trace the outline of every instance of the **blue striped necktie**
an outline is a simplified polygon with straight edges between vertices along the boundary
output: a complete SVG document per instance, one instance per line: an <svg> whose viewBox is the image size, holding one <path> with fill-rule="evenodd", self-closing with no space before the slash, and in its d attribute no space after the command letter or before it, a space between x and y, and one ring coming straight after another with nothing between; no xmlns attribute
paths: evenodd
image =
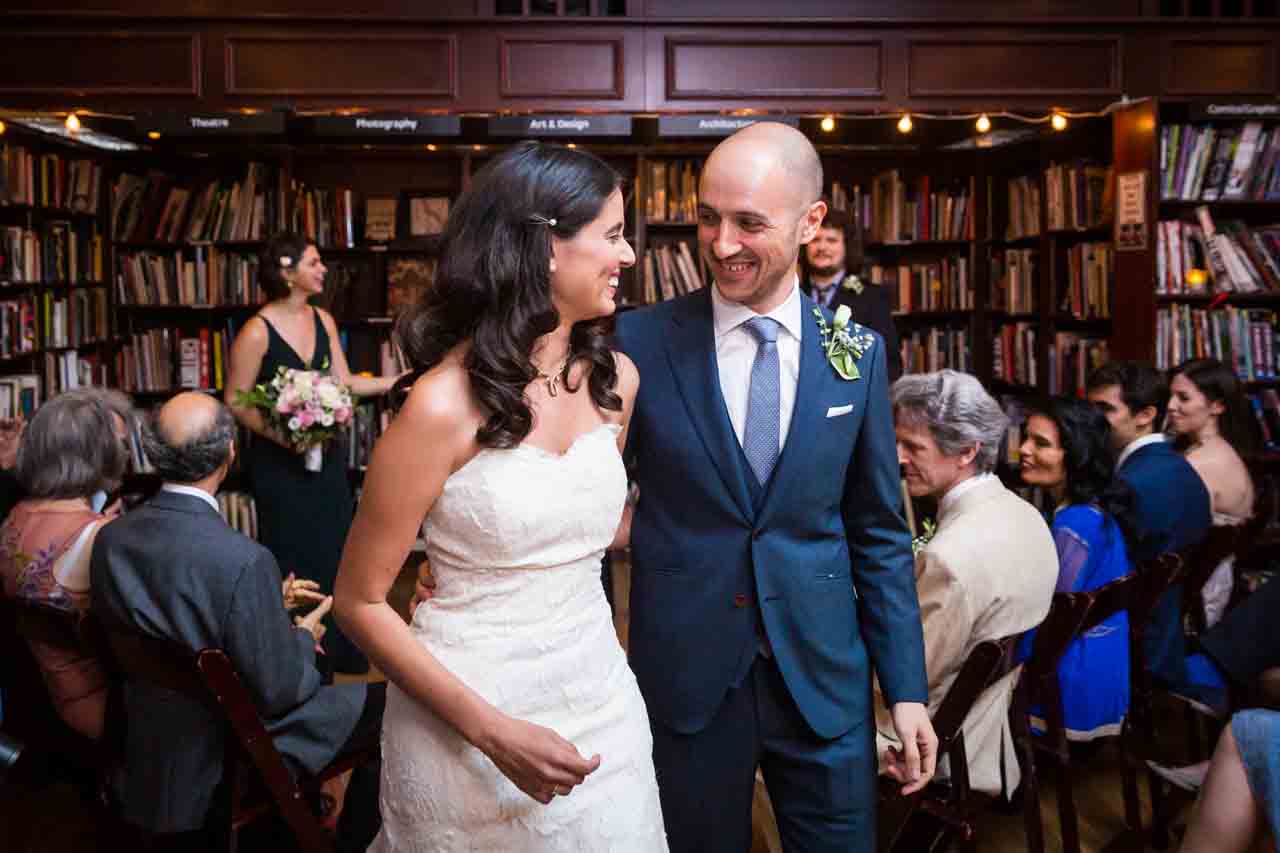
<svg viewBox="0 0 1280 853"><path fill-rule="evenodd" d="M757 339L758 349L751 369L747 411L742 448L760 486L766 485L779 455L780 445L780 371L777 339L781 326L777 321L766 317L755 317L742 324Z"/></svg>

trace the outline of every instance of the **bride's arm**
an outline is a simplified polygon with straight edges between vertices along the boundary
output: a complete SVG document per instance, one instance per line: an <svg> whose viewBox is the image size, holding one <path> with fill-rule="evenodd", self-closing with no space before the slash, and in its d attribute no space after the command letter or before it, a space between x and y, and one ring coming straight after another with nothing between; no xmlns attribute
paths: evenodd
<svg viewBox="0 0 1280 853"><path fill-rule="evenodd" d="M625 456L629 427L639 384L639 376L637 368L628 356L618 350L614 352L617 368L617 384L615 389L623 401L619 422L622 428L617 437L619 453ZM634 503L629 492L627 503L613 541L609 546L611 550L627 548L629 544L631 522L634 508Z"/></svg>
<svg viewBox="0 0 1280 853"><path fill-rule="evenodd" d="M454 727L464 739L489 756L503 773L530 796L546 804L557 791L565 795L599 765L599 756L584 760L573 746L551 730L505 716L450 672L415 639L404 621L385 600L416 538L421 521L437 499L449 474L474 452L474 420L466 402L469 398L464 372L441 367L422 378L415 385L405 405L378 442L366 476L363 495L345 548L335 588L335 615L343 629L393 683Z"/></svg>

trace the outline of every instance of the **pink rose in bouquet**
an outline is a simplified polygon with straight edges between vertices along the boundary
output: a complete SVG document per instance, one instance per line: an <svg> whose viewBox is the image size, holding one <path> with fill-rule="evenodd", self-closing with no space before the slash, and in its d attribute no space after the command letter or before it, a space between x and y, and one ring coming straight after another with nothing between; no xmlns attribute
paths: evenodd
<svg viewBox="0 0 1280 853"><path fill-rule="evenodd" d="M287 436L296 447L307 449L307 470L320 471L322 463L322 449L353 416L353 403L350 390L328 373L280 367L271 382L260 384L238 396L238 403L260 409L269 424Z"/></svg>

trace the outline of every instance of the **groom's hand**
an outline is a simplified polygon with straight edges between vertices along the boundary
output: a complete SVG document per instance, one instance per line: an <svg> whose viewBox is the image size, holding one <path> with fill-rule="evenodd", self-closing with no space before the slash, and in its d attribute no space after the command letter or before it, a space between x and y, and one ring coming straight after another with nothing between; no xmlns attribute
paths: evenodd
<svg viewBox="0 0 1280 853"><path fill-rule="evenodd" d="M892 722L902 748L889 747L885 755L886 767L884 772L897 781L903 783L902 794L909 795L923 788L933 777L936 767L938 743L925 704L912 702L900 702L893 705L891 710Z"/></svg>
<svg viewBox="0 0 1280 853"><path fill-rule="evenodd" d="M481 747L502 773L524 792L542 804L548 804L556 796L566 796L590 774L598 768L601 760L598 754L589 759L583 758L574 746L551 729L524 721L504 716Z"/></svg>

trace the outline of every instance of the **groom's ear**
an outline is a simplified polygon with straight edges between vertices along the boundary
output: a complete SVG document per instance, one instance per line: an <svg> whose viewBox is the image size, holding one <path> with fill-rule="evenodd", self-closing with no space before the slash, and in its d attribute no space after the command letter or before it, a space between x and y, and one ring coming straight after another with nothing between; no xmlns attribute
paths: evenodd
<svg viewBox="0 0 1280 853"><path fill-rule="evenodd" d="M826 216L827 208L826 202L820 199L809 204L801 219L799 241L801 245L807 244L815 238Z"/></svg>

